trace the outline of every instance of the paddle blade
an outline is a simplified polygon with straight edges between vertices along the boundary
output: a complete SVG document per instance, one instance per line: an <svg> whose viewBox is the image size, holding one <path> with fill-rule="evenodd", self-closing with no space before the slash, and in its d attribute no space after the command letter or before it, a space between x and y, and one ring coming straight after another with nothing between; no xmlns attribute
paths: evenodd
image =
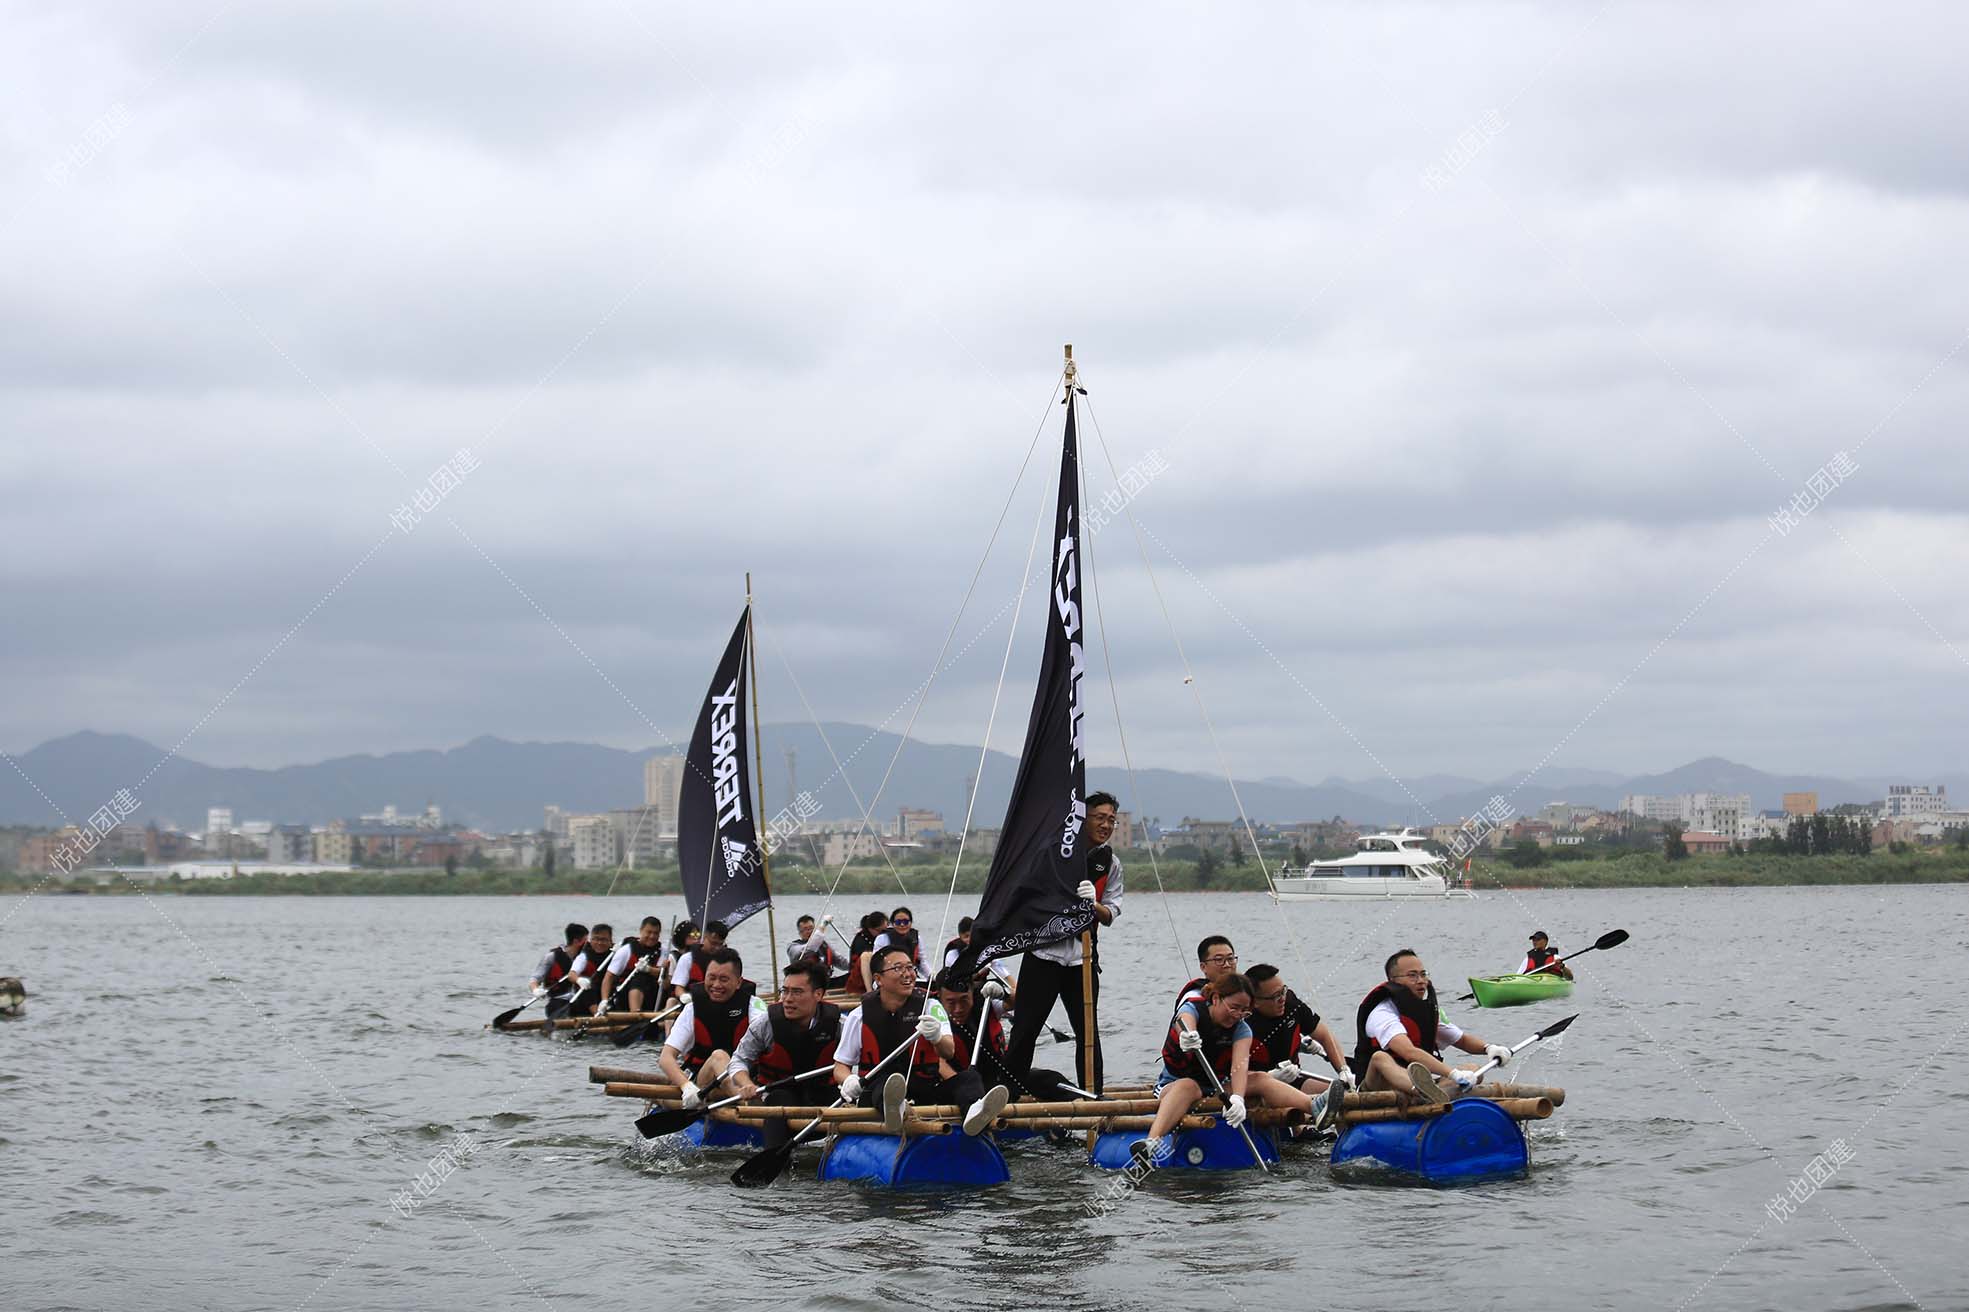
<svg viewBox="0 0 1969 1312"><path fill-rule="evenodd" d="M654 1138L681 1131L702 1118L703 1111L687 1111L680 1109L660 1109L646 1114L635 1121L635 1128L645 1138Z"/></svg>
<svg viewBox="0 0 1969 1312"><path fill-rule="evenodd" d="M1630 936L1628 932L1623 929L1616 929L1603 935L1595 942L1594 947L1600 950L1610 949L1627 941Z"/></svg>
<svg viewBox="0 0 1969 1312"><path fill-rule="evenodd" d="M610 1037L614 1047L623 1048L642 1040L649 1035L654 1022L642 1025L632 1025L620 1027L618 1031Z"/></svg>
<svg viewBox="0 0 1969 1312"><path fill-rule="evenodd" d="M522 1005L498 1014L491 1022L492 1029L503 1029L526 1007Z"/></svg>
<svg viewBox="0 0 1969 1312"><path fill-rule="evenodd" d="M1535 1037L1540 1040L1547 1039L1563 1032L1578 1018L1578 1014L1567 1017L1538 1032Z"/></svg>
<svg viewBox="0 0 1969 1312"><path fill-rule="evenodd" d="M741 1188L760 1188L770 1185L785 1171L792 1157L793 1141L779 1147L765 1150L745 1160L730 1176L732 1184Z"/></svg>

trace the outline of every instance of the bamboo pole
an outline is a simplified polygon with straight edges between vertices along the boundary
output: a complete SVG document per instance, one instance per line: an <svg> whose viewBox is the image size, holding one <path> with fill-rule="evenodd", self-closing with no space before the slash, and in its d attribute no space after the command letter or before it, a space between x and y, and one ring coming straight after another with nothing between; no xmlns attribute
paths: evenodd
<svg viewBox="0 0 1969 1312"><path fill-rule="evenodd" d="M768 976L776 981L779 977L779 956L781 949L777 934L770 877L770 863L767 837L770 829L764 826L764 805L762 727L760 723L759 698L751 573L746 571L747 628L747 659L750 667L754 739L754 759L757 784L755 819L755 836L760 852L763 882L767 896L769 946L768 961L773 964Z"/></svg>
<svg viewBox="0 0 1969 1312"><path fill-rule="evenodd" d="M1547 1099L1555 1108L1565 1103L1565 1092L1562 1088L1512 1084L1481 1084L1466 1092L1464 1097L1477 1097L1495 1101L1520 1098ZM1343 1111L1361 1109L1395 1107L1402 1105L1404 1094L1391 1089L1346 1093L1343 1103ZM1407 1101L1415 1102L1411 1094Z"/></svg>
<svg viewBox="0 0 1969 1312"><path fill-rule="evenodd" d="M1096 1078L1095 1054L1096 1034L1096 1017L1094 1000L1093 935L1091 930L1084 930L1080 936L1083 1004L1083 1029L1081 1084L1097 1093L1103 1092ZM1090 1129L1086 1146L1090 1153L1094 1146L1093 1133Z"/></svg>
<svg viewBox="0 0 1969 1312"><path fill-rule="evenodd" d="M591 1064L588 1071L588 1082L595 1084L620 1083L660 1084L668 1085L669 1081L658 1072ZM673 1090L678 1086L670 1085Z"/></svg>
<svg viewBox="0 0 1969 1312"><path fill-rule="evenodd" d="M1443 1115L1450 1111L1456 1103L1420 1104L1404 1109L1393 1107L1364 1108L1356 1111L1343 1111L1339 1120L1342 1127L1352 1124L1420 1120ZM1492 1100L1495 1105L1517 1120L1545 1119L1551 1116L1554 1104L1543 1098L1512 1098Z"/></svg>

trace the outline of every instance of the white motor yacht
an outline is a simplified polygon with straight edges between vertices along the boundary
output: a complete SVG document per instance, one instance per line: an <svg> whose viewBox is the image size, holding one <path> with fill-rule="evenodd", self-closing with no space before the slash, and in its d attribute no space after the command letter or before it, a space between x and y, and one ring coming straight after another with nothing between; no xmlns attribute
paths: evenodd
<svg viewBox="0 0 1969 1312"><path fill-rule="evenodd" d="M1273 896L1283 899L1309 898L1350 900L1357 898L1426 897L1475 897L1474 892L1463 886L1447 858L1428 849L1426 837L1408 828L1398 833L1379 833L1359 837L1357 852L1341 858L1313 862L1298 871L1283 866L1272 879Z"/></svg>

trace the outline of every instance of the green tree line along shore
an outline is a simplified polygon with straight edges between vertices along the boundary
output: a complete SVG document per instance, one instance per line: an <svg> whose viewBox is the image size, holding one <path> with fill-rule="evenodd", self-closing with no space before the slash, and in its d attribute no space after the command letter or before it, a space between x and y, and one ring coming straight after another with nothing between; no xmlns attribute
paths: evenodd
<svg viewBox="0 0 1969 1312"><path fill-rule="evenodd" d="M1860 853L1828 851L1813 856L1760 851L1674 857L1660 851L1632 850L1575 855L1562 849L1537 849L1537 858L1518 848L1476 858L1470 871L1474 888L1588 888L1969 882L1969 848L1953 847ZM0 890L119 895L143 890L191 895L543 895L555 894L682 895L677 865L649 869L571 870L362 870L299 874L243 873L236 877L134 881L97 875L57 882L26 874L0 874ZM1268 885L1258 862L1247 855L1238 861L1211 853L1162 857L1152 864L1145 851L1121 852L1132 890L1205 891L1263 891ZM943 893L950 885L950 861L916 860L890 867L860 864L839 875L838 891L886 900ZM820 897L836 883L836 872L806 864L774 867L775 899L789 905ZM990 862L967 861L956 884L959 893L980 893Z"/></svg>

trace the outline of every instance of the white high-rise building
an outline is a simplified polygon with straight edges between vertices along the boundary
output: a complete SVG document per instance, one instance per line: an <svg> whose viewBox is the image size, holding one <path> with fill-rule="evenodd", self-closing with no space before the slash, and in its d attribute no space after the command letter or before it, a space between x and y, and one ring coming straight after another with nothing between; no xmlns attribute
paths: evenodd
<svg viewBox="0 0 1969 1312"><path fill-rule="evenodd" d="M655 810L658 833L669 838L676 834L681 787L686 766L683 756L660 756L648 759L644 765L644 780L645 806Z"/></svg>
<svg viewBox="0 0 1969 1312"><path fill-rule="evenodd" d="M233 810L229 807L208 807L206 822L206 832L208 839L215 835L223 836L229 834L234 827Z"/></svg>
<svg viewBox="0 0 1969 1312"><path fill-rule="evenodd" d="M615 830L608 815L576 815L567 818L567 830L572 843L575 868L584 870L612 868L617 862L618 856L615 838Z"/></svg>
<svg viewBox="0 0 1969 1312"><path fill-rule="evenodd" d="M1881 813L1887 819L1933 817L1949 810L1945 785L1891 785Z"/></svg>

